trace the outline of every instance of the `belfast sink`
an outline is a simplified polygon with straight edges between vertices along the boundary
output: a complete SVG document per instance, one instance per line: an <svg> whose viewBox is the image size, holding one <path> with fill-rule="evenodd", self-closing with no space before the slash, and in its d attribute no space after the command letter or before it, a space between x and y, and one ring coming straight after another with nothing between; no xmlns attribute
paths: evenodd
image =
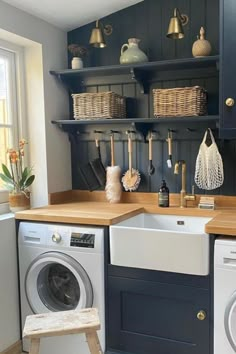
<svg viewBox="0 0 236 354"><path fill-rule="evenodd" d="M155 270L197 275L202 275L204 276L209 274L209 235L204 232L205 224L212 218L169 215L162 215L142 213L110 227L110 250L111 264L122 266Z"/></svg>

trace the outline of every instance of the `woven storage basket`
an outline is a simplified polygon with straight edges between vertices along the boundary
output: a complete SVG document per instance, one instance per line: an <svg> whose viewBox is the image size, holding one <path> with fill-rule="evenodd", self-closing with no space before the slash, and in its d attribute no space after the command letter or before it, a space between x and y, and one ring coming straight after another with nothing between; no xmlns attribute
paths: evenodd
<svg viewBox="0 0 236 354"><path fill-rule="evenodd" d="M154 117L171 117L175 116L177 117L194 116L207 115L207 93L203 88L198 86L192 87L177 88L165 89L153 89Z"/></svg>
<svg viewBox="0 0 236 354"><path fill-rule="evenodd" d="M72 94L73 102L73 110L75 120L85 119L124 118L126 117L126 111L125 98L113 92L108 91L110 92L92 93Z"/></svg>

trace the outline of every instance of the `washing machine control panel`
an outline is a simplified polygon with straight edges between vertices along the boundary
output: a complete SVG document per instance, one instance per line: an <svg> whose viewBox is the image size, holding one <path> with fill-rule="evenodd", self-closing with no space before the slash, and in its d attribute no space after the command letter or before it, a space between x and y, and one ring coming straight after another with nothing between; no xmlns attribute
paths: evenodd
<svg viewBox="0 0 236 354"><path fill-rule="evenodd" d="M60 243L62 238L61 239L61 235L59 233L55 232L56 233L53 233L52 237L52 241L56 243Z"/></svg>
<svg viewBox="0 0 236 354"><path fill-rule="evenodd" d="M95 234L85 233L73 232L71 233L70 246L73 247L79 247L94 248L95 240Z"/></svg>

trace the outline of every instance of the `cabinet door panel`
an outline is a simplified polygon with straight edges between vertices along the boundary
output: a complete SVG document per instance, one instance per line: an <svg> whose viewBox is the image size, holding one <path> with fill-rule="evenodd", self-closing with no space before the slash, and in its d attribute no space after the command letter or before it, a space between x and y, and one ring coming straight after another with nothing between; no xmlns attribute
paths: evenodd
<svg viewBox="0 0 236 354"><path fill-rule="evenodd" d="M199 310L204 310L207 314L209 306L208 290L178 285L123 278L109 277L108 284L109 289L108 310L108 349L122 350L126 352L152 354L156 353L175 354L205 354L209 353L209 322L208 315L204 321L198 320L196 316Z"/></svg>
<svg viewBox="0 0 236 354"><path fill-rule="evenodd" d="M236 0L220 0L220 55L221 53L220 62L220 137L225 138L236 138L236 85L235 81L236 73L235 59L236 53L236 38L235 34L236 30L236 24L235 20L236 16ZM234 106L230 107L226 105L226 98L233 98L235 102Z"/></svg>

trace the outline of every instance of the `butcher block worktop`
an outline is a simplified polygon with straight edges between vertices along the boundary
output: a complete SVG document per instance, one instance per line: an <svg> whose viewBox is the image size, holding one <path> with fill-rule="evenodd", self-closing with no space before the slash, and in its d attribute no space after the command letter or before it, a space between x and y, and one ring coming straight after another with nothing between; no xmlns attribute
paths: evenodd
<svg viewBox="0 0 236 354"><path fill-rule="evenodd" d="M236 197L229 197L217 196L216 199L217 210L203 210L196 207L181 208L178 206L179 196L174 194L170 195L170 203L171 207L167 208L161 208L157 206L157 193L124 193L122 197L121 203L115 204L110 204L106 201L104 192L69 191L68 192L54 193L49 196L50 205L43 207L17 212L15 216L17 220L27 220L45 222L52 222L78 224L101 225L107 226L112 225L143 212L162 214L166 214L192 216L199 216L212 217L212 220L206 224L205 231L208 233L229 236L236 236Z"/></svg>
<svg viewBox="0 0 236 354"><path fill-rule="evenodd" d="M138 214L142 211L142 207L135 204L111 204L100 202L72 202L74 203L69 203L54 205L50 205L45 207L28 210L16 213L16 219L23 219L35 221L52 222L79 224L102 225L111 225L117 223L130 217L134 216Z"/></svg>

